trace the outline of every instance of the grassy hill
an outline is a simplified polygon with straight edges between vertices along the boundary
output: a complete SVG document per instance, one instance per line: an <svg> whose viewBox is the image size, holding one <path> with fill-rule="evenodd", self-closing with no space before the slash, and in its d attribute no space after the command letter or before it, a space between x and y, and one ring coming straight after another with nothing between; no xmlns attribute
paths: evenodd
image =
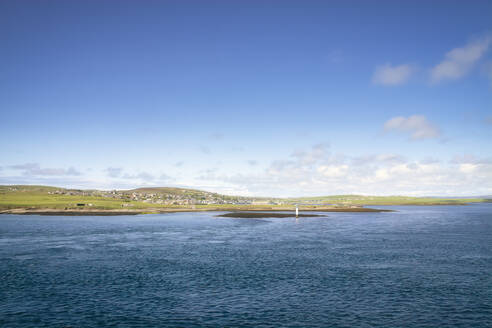
<svg viewBox="0 0 492 328"><path fill-rule="evenodd" d="M146 187L144 188L139 188L123 191L129 193L144 193L149 194L172 195L178 195L194 197L200 197L213 196L213 195L230 198L234 196L226 196L211 192L194 189L185 188L167 187Z"/></svg>
<svg viewBox="0 0 492 328"><path fill-rule="evenodd" d="M122 208L122 202L126 202L121 199L102 196L97 191L91 190L82 190L43 186L0 186L0 209L27 208L39 208L62 209L78 208L78 204L92 204L91 207L98 209L115 209ZM147 204L139 202L134 205L140 208L144 208Z"/></svg>
<svg viewBox="0 0 492 328"><path fill-rule="evenodd" d="M220 205L246 199L245 197L227 196L205 191L183 188L162 187L154 188L140 188L128 190L114 190L110 191L94 190L71 189L47 186L25 185L0 186L0 210L20 208L28 208L39 209L44 208L65 210L85 208L106 210L117 209L178 208L191 205L204 206L208 204Z"/></svg>

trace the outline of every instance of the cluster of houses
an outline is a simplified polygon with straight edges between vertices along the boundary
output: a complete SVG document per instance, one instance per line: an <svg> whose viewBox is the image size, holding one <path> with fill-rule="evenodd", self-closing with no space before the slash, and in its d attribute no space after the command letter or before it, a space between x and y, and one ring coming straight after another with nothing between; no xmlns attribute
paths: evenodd
<svg viewBox="0 0 492 328"><path fill-rule="evenodd" d="M246 205L256 204L264 201L258 201L252 198L242 197L236 197L226 196L218 194L205 192L201 193L149 193L133 192L128 195L130 200L137 201L142 201L147 203L167 205L218 205L223 204ZM270 200L263 203L273 204Z"/></svg>
<svg viewBox="0 0 492 328"><path fill-rule="evenodd" d="M129 201L139 201L147 203L163 205L214 205L223 204L246 205L279 205L283 203L275 200L265 199L257 199L248 197L232 196L228 196L207 192L175 192L177 193L165 192L160 193L154 192L130 191L123 191L113 190L109 191L91 190L74 190L61 189L53 191L49 191L50 194L88 196L106 197L123 200L129 202L121 206L128 207L133 205Z"/></svg>

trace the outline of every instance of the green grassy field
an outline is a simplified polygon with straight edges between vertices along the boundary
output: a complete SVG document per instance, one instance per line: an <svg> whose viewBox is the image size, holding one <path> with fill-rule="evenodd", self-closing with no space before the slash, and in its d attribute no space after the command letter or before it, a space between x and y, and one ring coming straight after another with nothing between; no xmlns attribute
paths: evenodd
<svg viewBox="0 0 492 328"><path fill-rule="evenodd" d="M221 208L247 209L252 206L246 205L216 204L208 205L169 205L143 202L119 198L115 198L100 196L70 195L53 194L56 191L67 189L45 186L23 186L0 186L0 210L7 210L20 208L43 209L54 209L65 210L78 209L103 210L117 210L125 209L129 210L148 209L175 209L194 208L199 209L216 208L220 210ZM190 189L170 188L141 188L133 190L127 192L130 193L134 191L145 193L151 193L176 194L188 196L200 197L204 194L214 194L206 192ZM270 209L277 206L263 206L254 206L255 209ZM233 199L233 196L225 196L225 199ZM79 206L76 204L85 204L85 206ZM13 188L17 189L14 191L10 190Z"/></svg>
<svg viewBox="0 0 492 328"><path fill-rule="evenodd" d="M127 201L102 197L90 196L50 195L40 194L36 192L24 192L20 193L0 194L0 209L25 208L54 208L52 209L78 208L77 203L92 204L91 208L98 209L119 209L123 208L122 204L133 204L128 208L145 208L156 207L156 204L150 204L141 202Z"/></svg>
<svg viewBox="0 0 492 328"><path fill-rule="evenodd" d="M93 204L91 207L85 206L86 208L97 209L116 209L129 208L142 209L159 207L158 204L152 204L141 202L118 199L100 196L67 195L51 194L47 193L62 189L62 188L39 186L18 186L18 191L9 191L9 186L0 186L0 209L27 208L71 209L80 208L77 204L81 203L86 204Z"/></svg>

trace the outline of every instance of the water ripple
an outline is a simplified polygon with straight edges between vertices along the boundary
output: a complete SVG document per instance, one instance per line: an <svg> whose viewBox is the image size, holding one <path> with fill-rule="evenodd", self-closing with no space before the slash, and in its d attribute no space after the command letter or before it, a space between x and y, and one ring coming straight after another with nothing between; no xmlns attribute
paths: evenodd
<svg viewBox="0 0 492 328"><path fill-rule="evenodd" d="M369 214L332 213L329 219L276 219L260 220L215 218L216 213L184 213L131 217L89 217L83 218L2 216L0 222L0 326L7 327L372 327L491 327L492 306L492 205L463 207L402 207L400 212Z"/></svg>

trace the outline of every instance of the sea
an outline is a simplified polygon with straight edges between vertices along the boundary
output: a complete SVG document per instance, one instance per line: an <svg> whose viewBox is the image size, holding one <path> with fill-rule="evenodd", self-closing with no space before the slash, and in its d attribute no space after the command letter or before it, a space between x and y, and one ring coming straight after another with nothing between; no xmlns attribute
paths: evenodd
<svg viewBox="0 0 492 328"><path fill-rule="evenodd" d="M0 327L302 327L492 327L492 204L475 204L462 206L378 206L395 212L371 213L320 213L326 217L247 219L215 217L223 212L178 213L129 216L66 216L0 215Z"/></svg>

